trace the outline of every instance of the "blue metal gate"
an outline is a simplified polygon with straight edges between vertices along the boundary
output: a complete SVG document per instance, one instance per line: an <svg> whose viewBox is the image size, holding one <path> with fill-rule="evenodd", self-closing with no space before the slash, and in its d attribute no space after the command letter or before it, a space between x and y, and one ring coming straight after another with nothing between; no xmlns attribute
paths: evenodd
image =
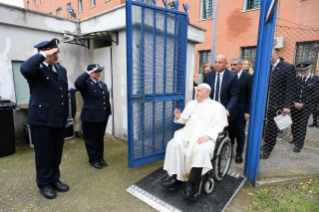
<svg viewBox="0 0 319 212"><path fill-rule="evenodd" d="M183 5L186 13L178 11L178 3L174 1L175 10L167 9L168 4L166 0L163 1L165 8L155 6L157 0L153 0L154 5L128 0L126 3L126 25L127 47L127 83L128 105L128 144L129 166L134 167L164 159L166 144L172 137L174 132L178 127L173 121L174 117L173 112L175 108L183 108L185 104L185 90L186 68L187 44L187 37L188 17L187 13L188 5Z"/></svg>

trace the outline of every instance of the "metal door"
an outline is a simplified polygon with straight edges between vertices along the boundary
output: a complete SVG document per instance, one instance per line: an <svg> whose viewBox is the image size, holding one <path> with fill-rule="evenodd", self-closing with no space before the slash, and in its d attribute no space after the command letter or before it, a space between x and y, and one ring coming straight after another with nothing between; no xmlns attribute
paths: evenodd
<svg viewBox="0 0 319 212"><path fill-rule="evenodd" d="M173 121L174 117L173 112L175 108L183 109L185 101L186 60L187 52L187 36L188 18L187 13L178 11L178 4L174 4L177 9L173 10L159 7L134 1L126 1L126 8L127 63L128 122L128 141L129 167L135 167L164 159L166 146L167 142L173 137L174 132L178 127ZM167 6L167 1L163 1L166 8ZM183 7L187 11L187 4Z"/></svg>

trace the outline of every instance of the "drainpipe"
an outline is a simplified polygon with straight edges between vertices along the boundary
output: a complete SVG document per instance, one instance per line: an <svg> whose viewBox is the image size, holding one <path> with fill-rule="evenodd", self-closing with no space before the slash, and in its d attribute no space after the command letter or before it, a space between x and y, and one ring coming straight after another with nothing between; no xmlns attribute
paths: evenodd
<svg viewBox="0 0 319 212"><path fill-rule="evenodd" d="M211 53L212 53L211 56L212 54L211 63L214 64L215 64L215 54L216 44L215 46L216 38L216 32L217 16L218 4L218 0L216 0L215 8L214 17L214 25L213 40L212 50Z"/></svg>

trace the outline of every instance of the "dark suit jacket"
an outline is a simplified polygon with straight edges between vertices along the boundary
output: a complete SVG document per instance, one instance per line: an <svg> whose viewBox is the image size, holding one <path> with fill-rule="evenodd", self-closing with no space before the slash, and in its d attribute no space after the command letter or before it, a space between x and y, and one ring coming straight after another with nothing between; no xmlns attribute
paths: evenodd
<svg viewBox="0 0 319 212"><path fill-rule="evenodd" d="M236 104L237 106L238 92L238 80L237 75L226 69L224 73L221 86L220 95L221 104L229 111L230 115L231 116L227 118L231 121L236 117L237 113L237 109ZM210 98L213 99L214 97L214 87L215 82L216 72L215 70L212 71L205 74L204 80L203 82L208 84L210 85L212 90L211 89Z"/></svg>
<svg viewBox="0 0 319 212"><path fill-rule="evenodd" d="M271 78L270 85L269 102L268 109L271 110L275 111L279 109L283 109L284 107L291 108L293 104L293 99L295 87L296 79L296 74L295 67L291 64L284 62L279 62L275 68L273 72L271 69Z"/></svg>
<svg viewBox="0 0 319 212"><path fill-rule="evenodd" d="M106 84L100 81L102 88L96 83L90 79L90 75L85 72L77 78L75 84L76 88L80 91L84 101L84 103L81 115L81 120L87 122L103 122L107 121L109 116L111 113L111 107L109 99L109 93Z"/></svg>
<svg viewBox="0 0 319 212"><path fill-rule="evenodd" d="M68 103L68 83L66 69L60 65L54 65L57 71L57 75L45 65L43 64L45 57L40 54L36 54L30 58L26 61L22 63L20 70L22 74L27 80L29 84L30 90L30 98L28 112L28 118L27 123L30 125L40 126L59 127L65 127L67 121L69 104Z"/></svg>
<svg viewBox="0 0 319 212"><path fill-rule="evenodd" d="M250 114L250 107L251 97L252 85L252 81L253 77L248 73L244 71L243 71L239 79L238 80L238 86L239 90L237 106L238 113L246 113Z"/></svg>
<svg viewBox="0 0 319 212"><path fill-rule="evenodd" d="M296 79L296 85L295 89L294 102L302 103L304 106L305 107L311 108L311 109L316 107L318 103L319 95L319 77L311 76L308 79L305 84L302 82L302 78L301 76L297 76ZM302 90L302 95L301 92L301 88Z"/></svg>

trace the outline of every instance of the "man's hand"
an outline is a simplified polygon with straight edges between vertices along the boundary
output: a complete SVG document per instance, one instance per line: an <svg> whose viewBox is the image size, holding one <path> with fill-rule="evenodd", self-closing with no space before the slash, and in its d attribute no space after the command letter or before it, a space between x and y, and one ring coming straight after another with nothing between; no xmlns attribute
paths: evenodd
<svg viewBox="0 0 319 212"><path fill-rule="evenodd" d="M179 119L181 114L181 110L176 108L174 111L174 115L176 119Z"/></svg>
<svg viewBox="0 0 319 212"><path fill-rule="evenodd" d="M303 104L301 103L296 103L298 102L294 103L294 107L299 110L303 107Z"/></svg>
<svg viewBox="0 0 319 212"><path fill-rule="evenodd" d="M97 69L96 67L95 69L93 69L90 71L89 72L91 76L92 74L93 73L98 70Z"/></svg>
<svg viewBox="0 0 319 212"><path fill-rule="evenodd" d="M245 112L244 117L245 121L249 120L250 116L250 114L246 113Z"/></svg>
<svg viewBox="0 0 319 212"><path fill-rule="evenodd" d="M227 117L231 116L230 115L229 111L227 109L226 111Z"/></svg>
<svg viewBox="0 0 319 212"><path fill-rule="evenodd" d="M208 136L206 135L205 135L201 137L200 137L197 142L199 143L197 144L201 144L206 142L212 139Z"/></svg>
<svg viewBox="0 0 319 212"><path fill-rule="evenodd" d="M289 114L290 112L290 108L283 108L283 114L284 116Z"/></svg>
<svg viewBox="0 0 319 212"><path fill-rule="evenodd" d="M46 56L50 56L58 52L58 48L52 48L54 49L47 50L43 50L39 51L42 52L46 54Z"/></svg>

